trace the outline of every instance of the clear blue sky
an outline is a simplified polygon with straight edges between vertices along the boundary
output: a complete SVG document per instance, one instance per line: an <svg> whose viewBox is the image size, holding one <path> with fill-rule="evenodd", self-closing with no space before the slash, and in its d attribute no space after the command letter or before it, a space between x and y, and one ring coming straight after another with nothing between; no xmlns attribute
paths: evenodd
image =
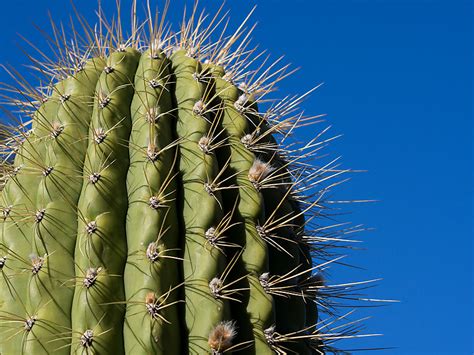
<svg viewBox="0 0 474 355"><path fill-rule="evenodd" d="M374 315L368 322L368 331L385 333L383 338L360 340L359 346L393 346L398 348L386 352L397 354L472 354L472 218L472 62L472 6L469 0L338 0L254 0L258 7L254 17L259 23L254 39L276 56L285 54L288 62L301 67L300 71L280 85L283 93L300 93L321 82L326 83L304 104L308 113L327 113L335 135L343 132L344 136L329 149L334 155L342 155L346 166L369 171L354 177L338 194L344 197L378 199L379 203L352 206L353 213L345 218L356 223L362 223L376 229L362 235L365 250L352 253L348 261L363 268L337 276L342 279L384 278L381 284L369 292L374 297L399 299L401 303L381 308L361 310L360 315ZM27 62L17 47L19 33L34 41L39 38L33 24L47 29L46 10L51 10L55 18L67 20L67 0L17 0L3 2L0 14L0 62L18 65ZM243 18L254 2L228 0L228 6L235 20ZM79 8L88 18L92 17L95 1L76 1ZM176 24L181 15L182 1L173 1L171 18ZM218 2L201 0L201 4L212 10ZM10 81L5 72L0 72L0 81Z"/></svg>

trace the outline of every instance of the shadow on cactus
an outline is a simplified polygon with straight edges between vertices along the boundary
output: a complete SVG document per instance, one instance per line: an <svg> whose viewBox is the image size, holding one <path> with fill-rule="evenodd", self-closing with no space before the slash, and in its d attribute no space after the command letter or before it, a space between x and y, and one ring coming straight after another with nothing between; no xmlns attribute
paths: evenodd
<svg viewBox="0 0 474 355"><path fill-rule="evenodd" d="M309 354L338 353L337 340L369 335L360 333L360 320L349 320L350 311L339 312L340 306L363 300L358 292L374 280L333 285L323 277L326 269L341 262L336 251L353 241L348 235L358 230L333 221L334 204L327 195L350 170L341 169L338 160L324 162L322 150L332 138L325 138L325 129L308 142L300 143L293 137L300 129L313 130L323 116L305 116L299 107L306 95L273 99L276 84L292 73L288 66L263 55L249 40L254 27L248 24L250 14L235 31L229 31L222 9L210 17L194 8L175 33L165 20L167 4L161 12L145 5L145 20L139 20L134 2L131 31L127 34L118 17L110 19L99 9L98 26L90 25L78 14L70 32L53 23L53 35L47 38L55 58L38 50L38 59L31 59L46 84L36 88L13 69L6 69L18 86L3 88L10 93L10 104L20 111L19 124L2 127L2 174L0 248L0 354L12 354Z"/></svg>

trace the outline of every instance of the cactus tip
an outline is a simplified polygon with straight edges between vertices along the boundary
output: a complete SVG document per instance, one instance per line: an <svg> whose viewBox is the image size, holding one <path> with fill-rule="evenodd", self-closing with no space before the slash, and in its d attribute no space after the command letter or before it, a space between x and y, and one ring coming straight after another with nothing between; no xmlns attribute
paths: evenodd
<svg viewBox="0 0 474 355"><path fill-rule="evenodd" d="M259 158L255 159L253 164L249 170L248 175L250 181L258 190L260 187L260 185L263 179L265 179L274 169L269 163L261 161Z"/></svg>

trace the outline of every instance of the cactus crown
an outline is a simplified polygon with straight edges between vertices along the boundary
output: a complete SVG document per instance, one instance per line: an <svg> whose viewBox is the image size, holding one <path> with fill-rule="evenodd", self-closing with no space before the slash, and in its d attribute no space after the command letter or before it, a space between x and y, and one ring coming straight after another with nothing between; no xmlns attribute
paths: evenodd
<svg viewBox="0 0 474 355"><path fill-rule="evenodd" d="M306 95L272 99L277 84L293 72L288 66L264 56L249 40L255 26L247 26L251 13L234 32L229 33L222 7L210 18L194 7L175 33L165 21L168 2L162 12L152 10L148 2L146 20L139 22L134 0L131 32L126 36L119 15L110 22L99 7L99 25L90 27L80 15L81 36L75 29L72 42L62 25L54 25L51 46L57 59L42 53L32 62L50 84L36 88L13 69L8 70L20 88L10 102L21 110L22 125L1 127L2 147L0 258L0 354L34 353L221 354L228 353L257 354L313 354L337 351L335 341L360 336L357 321L345 321L348 315L337 312L345 299L358 300L357 291L367 282L332 284L322 276L327 268L340 260L334 251L352 241L346 236L357 229L331 223L334 203L328 195L344 173L337 160L316 164L322 156L321 149L333 138L324 138L325 129L305 144L294 139L295 133L321 122L321 116L305 116L299 107Z"/></svg>

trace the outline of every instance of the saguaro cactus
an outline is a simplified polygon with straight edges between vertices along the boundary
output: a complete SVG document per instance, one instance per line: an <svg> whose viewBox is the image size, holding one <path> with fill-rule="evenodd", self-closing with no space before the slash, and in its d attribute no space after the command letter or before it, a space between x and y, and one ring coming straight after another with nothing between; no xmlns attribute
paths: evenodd
<svg viewBox="0 0 474 355"><path fill-rule="evenodd" d="M2 127L2 172L0 247L0 354L233 354L312 354L337 351L332 345L336 340L356 334L352 323L338 325L337 300L349 297L356 284L330 285L321 277L325 267L337 260L330 248L345 242L343 231L323 220L328 210L326 195L344 171L334 161L316 166L313 162L327 141L321 134L301 145L291 138L302 127L313 127L321 118L303 116L298 107L305 96L269 101L274 85L292 72L287 67L263 58L250 46L246 20L234 33L218 35L215 42L209 40L223 22L219 11L210 21L195 9L176 34L170 31L163 14L153 15L150 9L143 24L138 21L134 3L131 34L126 36L119 20L109 21L99 10L99 24L94 31L79 17L84 32L69 41L60 26L53 26L58 62L45 58L33 62L49 80L49 85L36 89L13 70L9 71L20 85L11 102L21 108L23 125Z"/></svg>

